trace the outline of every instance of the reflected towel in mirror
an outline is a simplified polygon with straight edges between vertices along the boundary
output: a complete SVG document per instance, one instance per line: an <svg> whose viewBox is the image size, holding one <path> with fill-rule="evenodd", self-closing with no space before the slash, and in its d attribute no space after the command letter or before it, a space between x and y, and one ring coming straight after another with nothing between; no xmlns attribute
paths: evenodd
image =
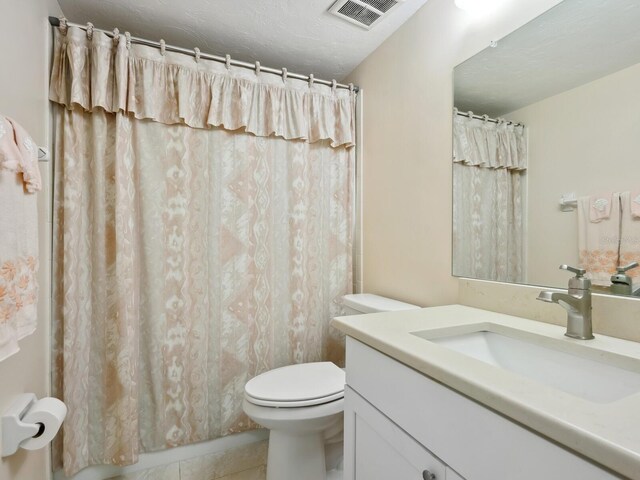
<svg viewBox="0 0 640 480"><path fill-rule="evenodd" d="M640 189L639 191L631 192L630 195L630 211L632 218L640 219Z"/></svg>
<svg viewBox="0 0 640 480"><path fill-rule="evenodd" d="M612 199L612 193L608 193L590 197L590 206L589 210L590 216L590 221L594 223L598 223L604 219L608 219L611 213Z"/></svg>
<svg viewBox="0 0 640 480"><path fill-rule="evenodd" d="M619 266L627 265L633 262L640 262L640 218L634 212L634 208L635 200L638 194L628 192L620 193L622 211L620 229L620 253ZM632 277L634 286L640 282L640 269L631 269L626 274Z"/></svg>
<svg viewBox="0 0 640 480"><path fill-rule="evenodd" d="M618 262L618 244L620 220L620 211L617 199L619 194L612 194L613 204L610 209L610 214L608 218L603 218L595 224L591 219L592 203L592 197L582 197L578 199L578 239L580 266L588 271L587 275L595 285L601 285L606 286L610 285L610 277L615 273Z"/></svg>

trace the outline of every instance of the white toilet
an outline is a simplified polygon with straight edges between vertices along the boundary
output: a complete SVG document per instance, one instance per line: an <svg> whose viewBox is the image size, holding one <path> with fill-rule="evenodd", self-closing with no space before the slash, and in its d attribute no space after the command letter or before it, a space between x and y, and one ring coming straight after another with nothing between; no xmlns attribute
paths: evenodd
<svg viewBox="0 0 640 480"><path fill-rule="evenodd" d="M331 362L316 362L282 367L259 375L248 382L245 387L244 411L252 420L270 430L267 470L267 480L338 480L342 478L342 437L345 372ZM416 309L421 307L370 294L345 295L343 299L344 315Z"/></svg>

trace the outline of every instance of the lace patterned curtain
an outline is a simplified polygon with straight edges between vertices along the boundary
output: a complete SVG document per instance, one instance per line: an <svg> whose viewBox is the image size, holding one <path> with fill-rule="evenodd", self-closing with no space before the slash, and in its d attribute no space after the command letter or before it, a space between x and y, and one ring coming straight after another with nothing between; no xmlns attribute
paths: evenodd
<svg viewBox="0 0 640 480"><path fill-rule="evenodd" d="M54 316L54 392L70 407L61 441L56 442L54 458L69 476L90 464L128 464L136 462L138 454L209 439L253 428L242 410L243 387L248 379L269 369L291 363L343 359L343 340L329 328L329 320L340 312L338 298L351 291L352 222L354 177L354 96L350 91L306 83L240 69L227 71L224 65L128 44L124 35L114 40L96 32L90 40L80 29L69 28L67 32L56 31L50 98L56 105Z"/></svg>
<svg viewBox="0 0 640 480"><path fill-rule="evenodd" d="M510 125L505 122L496 123L454 115L453 202L453 274L458 276L508 282L523 282L525 273L524 231L525 179L527 164L527 150L525 127Z"/></svg>

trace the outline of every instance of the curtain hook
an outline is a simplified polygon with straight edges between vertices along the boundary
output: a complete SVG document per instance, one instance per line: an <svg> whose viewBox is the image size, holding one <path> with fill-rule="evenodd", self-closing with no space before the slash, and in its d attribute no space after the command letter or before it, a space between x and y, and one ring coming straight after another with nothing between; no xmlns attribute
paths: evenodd
<svg viewBox="0 0 640 480"><path fill-rule="evenodd" d="M126 48L129 49L131 48L131 36L130 32L126 31L125 34L126 44Z"/></svg>
<svg viewBox="0 0 640 480"><path fill-rule="evenodd" d="M199 48L197 47L195 47L194 50L194 55L196 63L199 63L201 55L201 52Z"/></svg>
<svg viewBox="0 0 640 480"><path fill-rule="evenodd" d="M288 77L288 72L286 68L282 68L282 76L283 82L287 83L286 82Z"/></svg>
<svg viewBox="0 0 640 480"><path fill-rule="evenodd" d="M228 54L226 54L225 57L225 63L227 70L230 70L231 64L231 56Z"/></svg>
<svg viewBox="0 0 640 480"><path fill-rule="evenodd" d="M68 23L66 17L63 16L59 18L60 22L59 24L59 28L63 35L67 35L68 29Z"/></svg>
<svg viewBox="0 0 640 480"><path fill-rule="evenodd" d="M162 56L165 56L166 50L166 43L164 39L160 39L160 52Z"/></svg>
<svg viewBox="0 0 640 480"><path fill-rule="evenodd" d="M469 119L473 119L474 117L474 113L471 111L469 111L467 112L467 116Z"/></svg>
<svg viewBox="0 0 640 480"><path fill-rule="evenodd" d="M120 35L119 30L118 28L114 28L113 33L113 39L114 43L119 43Z"/></svg>
<svg viewBox="0 0 640 480"><path fill-rule="evenodd" d="M68 30L68 23L66 17L63 16L59 18L59 28L63 35L66 35Z"/></svg>
<svg viewBox="0 0 640 480"><path fill-rule="evenodd" d="M454 116L459 114L457 113L459 112L457 108L455 107L454 106L453 111Z"/></svg>
<svg viewBox="0 0 640 480"><path fill-rule="evenodd" d="M483 120L486 124L489 120L489 116L486 114L484 114L483 116Z"/></svg>
<svg viewBox="0 0 640 480"><path fill-rule="evenodd" d="M94 31L94 25L90 22L88 22L87 25L86 29L87 37L90 40L92 40Z"/></svg>
<svg viewBox="0 0 640 480"><path fill-rule="evenodd" d="M309 78L309 87L310 89L313 88L315 80L314 75L315 74L310 74L308 78Z"/></svg>
<svg viewBox="0 0 640 480"><path fill-rule="evenodd" d="M256 61L255 64L255 71L257 77L260 74L261 70L261 65L259 61Z"/></svg>
<svg viewBox="0 0 640 480"><path fill-rule="evenodd" d="M334 78L332 81L331 89L332 87L332 93L335 94L337 87L337 82Z"/></svg>
<svg viewBox="0 0 640 480"><path fill-rule="evenodd" d="M348 84L350 93L353 93L354 91L354 84L352 83L350 83Z"/></svg>

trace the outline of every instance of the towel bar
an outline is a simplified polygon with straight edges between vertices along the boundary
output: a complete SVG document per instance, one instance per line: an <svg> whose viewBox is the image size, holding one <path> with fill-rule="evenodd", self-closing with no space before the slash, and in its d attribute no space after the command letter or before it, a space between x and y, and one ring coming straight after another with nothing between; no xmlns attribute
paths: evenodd
<svg viewBox="0 0 640 480"><path fill-rule="evenodd" d="M48 162L50 159L50 154L48 149L44 147L38 147L38 161L43 162Z"/></svg>
<svg viewBox="0 0 640 480"><path fill-rule="evenodd" d="M566 193L561 196L559 203L561 211L565 212L569 212L577 209L577 198L575 193Z"/></svg>

